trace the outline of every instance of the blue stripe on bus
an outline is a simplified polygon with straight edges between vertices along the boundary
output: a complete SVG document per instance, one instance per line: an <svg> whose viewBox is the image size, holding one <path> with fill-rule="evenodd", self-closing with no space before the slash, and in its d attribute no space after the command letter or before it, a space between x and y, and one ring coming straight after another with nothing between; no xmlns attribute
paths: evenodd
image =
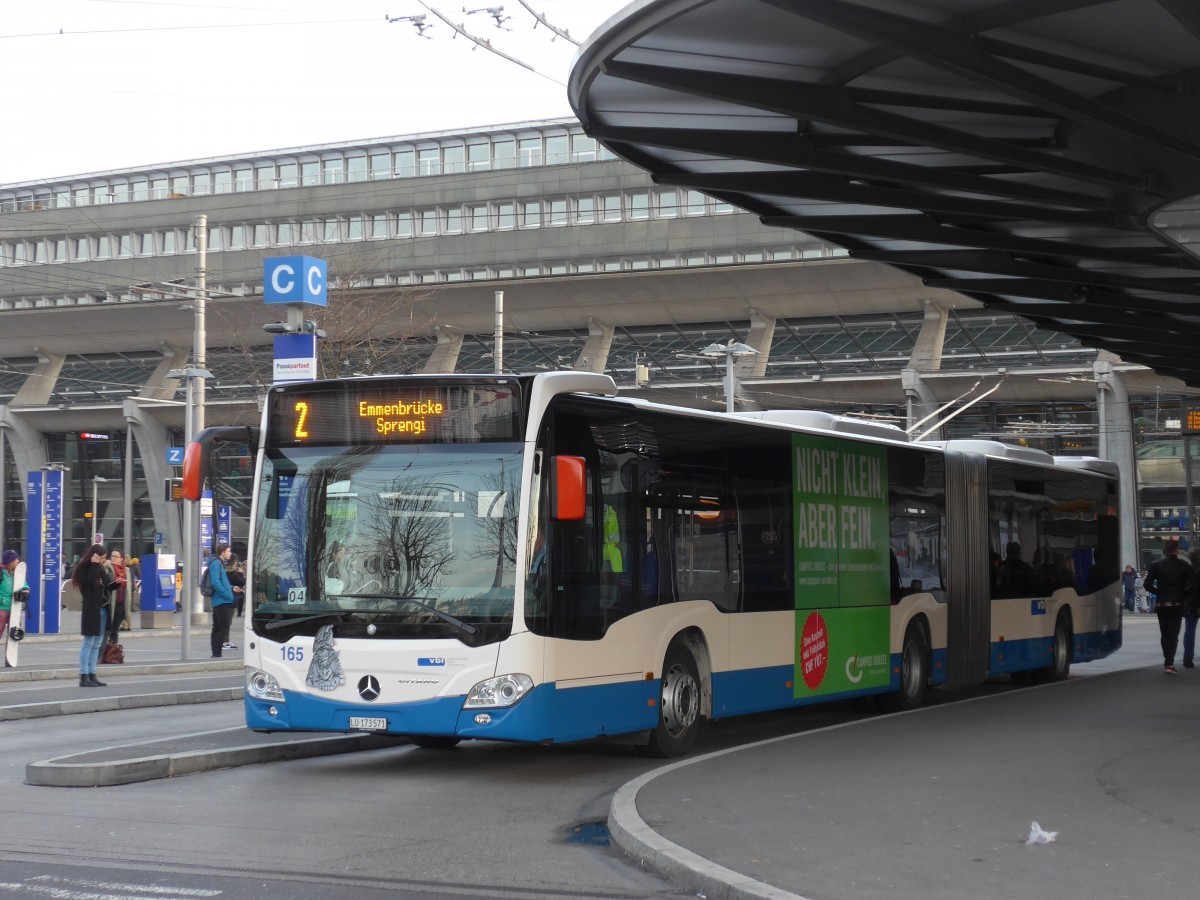
<svg viewBox="0 0 1200 900"><path fill-rule="evenodd" d="M659 713L657 702L659 681L638 680L605 685L557 689L556 684L545 684L536 688L513 708L494 710L463 710L459 717L459 735L464 737L505 740L570 742L652 729L657 725ZM476 725L474 718L479 712L488 712L493 719L488 725Z"/></svg>
<svg viewBox="0 0 1200 900"><path fill-rule="evenodd" d="M354 716L387 718L390 732L402 734L452 734L464 700L463 696L393 704L365 704L349 706L343 702L285 690L286 703L275 703L247 698L245 704L247 726L253 730L350 732L349 717ZM272 718L267 711L272 706L278 714Z"/></svg>
<svg viewBox="0 0 1200 900"><path fill-rule="evenodd" d="M991 648L989 669L991 674L997 675L1046 667L1053 663L1053 637L1040 637L1022 640L1013 640L992 644ZM1092 632L1073 635L1072 663L1086 662L1107 656L1119 649L1122 643L1122 633L1120 629Z"/></svg>
<svg viewBox="0 0 1200 900"><path fill-rule="evenodd" d="M498 709L462 709L465 695L401 704L366 704L349 707L343 702L285 691L286 703L273 703L248 698L245 703L247 727L261 731L349 731L350 716L386 718L389 733L447 735L493 740L570 742L655 728L658 719L657 694L659 682L641 680L622 683L557 690L555 683L540 685L513 707ZM481 725L473 721L480 712L490 715L491 723ZM278 715L271 717L266 710L273 705Z"/></svg>
<svg viewBox="0 0 1200 900"><path fill-rule="evenodd" d="M542 742L571 742L653 729L660 713L655 703L660 682L640 680L613 684L559 689L554 683L540 685L512 708L463 710L464 695L398 704L367 704L348 706L344 702L287 691L285 703L273 703L246 698L246 726L257 731L313 731L348 732L350 716L386 717L390 734L458 735L465 738ZM794 680L794 666L788 665L713 674L714 719L894 691L899 688L900 654L892 654L892 674L890 686L796 698L787 683ZM990 673L1001 674L1049 665L1052 658L1052 637L992 644ZM1119 630L1075 635L1073 661L1080 662L1109 655L1122 645ZM939 649L931 651L933 685L946 681L947 651ZM486 712L492 719L488 724L476 724L475 715ZM274 718L266 712L272 705L278 711Z"/></svg>

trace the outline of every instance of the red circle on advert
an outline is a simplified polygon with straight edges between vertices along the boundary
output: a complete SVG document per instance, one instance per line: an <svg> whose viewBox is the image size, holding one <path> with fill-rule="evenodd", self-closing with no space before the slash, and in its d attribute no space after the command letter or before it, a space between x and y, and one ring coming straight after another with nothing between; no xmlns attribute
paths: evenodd
<svg viewBox="0 0 1200 900"><path fill-rule="evenodd" d="M822 682L826 673L828 660L828 642L825 622L819 613L813 612L807 617L801 635L801 672L805 683L810 690L816 690Z"/></svg>

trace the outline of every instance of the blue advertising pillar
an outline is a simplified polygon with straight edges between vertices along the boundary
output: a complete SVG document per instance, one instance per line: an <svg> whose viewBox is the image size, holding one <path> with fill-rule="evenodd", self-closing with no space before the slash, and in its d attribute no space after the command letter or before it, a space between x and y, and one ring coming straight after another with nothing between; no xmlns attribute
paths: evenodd
<svg viewBox="0 0 1200 900"><path fill-rule="evenodd" d="M57 634L60 630L61 596L63 571L62 550L62 523L64 472L61 468L47 469L28 473L27 502L26 564L30 595L26 613L26 632L33 634L38 633Z"/></svg>

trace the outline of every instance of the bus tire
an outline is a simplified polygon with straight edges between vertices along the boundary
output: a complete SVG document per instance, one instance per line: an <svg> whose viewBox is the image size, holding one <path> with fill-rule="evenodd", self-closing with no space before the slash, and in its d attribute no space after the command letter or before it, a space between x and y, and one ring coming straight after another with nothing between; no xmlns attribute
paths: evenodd
<svg viewBox="0 0 1200 900"><path fill-rule="evenodd" d="M422 749L443 750L448 750L454 748L461 742L461 738L454 736L428 735L413 735L408 739L417 747Z"/></svg>
<svg viewBox="0 0 1200 900"><path fill-rule="evenodd" d="M692 652L683 641L676 639L668 647L663 665L659 703L659 721L647 744L641 748L643 755L659 758L669 758L684 755L696 740L702 725L701 706L701 685L698 667Z"/></svg>
<svg viewBox="0 0 1200 900"><path fill-rule="evenodd" d="M899 690L880 698L884 711L895 712L915 709L923 705L928 689L930 670L930 652L924 629L916 622L911 622L907 628L902 646Z"/></svg>
<svg viewBox="0 0 1200 900"><path fill-rule="evenodd" d="M1049 666L1034 670L1033 674L1037 683L1050 683L1066 680L1069 675L1072 656L1073 636L1069 612L1065 610L1059 613L1056 623L1052 648L1052 660Z"/></svg>

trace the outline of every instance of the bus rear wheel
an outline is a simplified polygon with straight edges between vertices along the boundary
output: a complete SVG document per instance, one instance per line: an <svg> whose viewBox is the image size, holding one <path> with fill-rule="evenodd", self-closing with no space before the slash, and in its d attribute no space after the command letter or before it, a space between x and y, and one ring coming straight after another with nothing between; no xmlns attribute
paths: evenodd
<svg viewBox="0 0 1200 900"><path fill-rule="evenodd" d="M906 631L902 647L900 680L899 689L893 693L881 697L881 704L886 711L893 712L915 709L923 704L927 692L929 679L929 649L923 628L918 623L912 622Z"/></svg>
<svg viewBox="0 0 1200 900"><path fill-rule="evenodd" d="M416 746L423 749L447 750L454 748L461 742L461 738L450 736L426 735L414 735L409 738L412 743Z"/></svg>
<svg viewBox="0 0 1200 900"><path fill-rule="evenodd" d="M1052 648L1052 660L1049 666L1034 670L1033 674L1037 683L1048 683L1066 680L1069 675L1072 656L1072 649L1073 637L1069 616L1064 612L1059 614L1056 624Z"/></svg>
<svg viewBox="0 0 1200 900"><path fill-rule="evenodd" d="M693 654L682 641L676 640L668 648L664 661L659 704L659 721L648 742L642 749L644 755L659 758L668 758L682 755L688 751L698 736L702 723L701 710L701 686L698 667Z"/></svg>

